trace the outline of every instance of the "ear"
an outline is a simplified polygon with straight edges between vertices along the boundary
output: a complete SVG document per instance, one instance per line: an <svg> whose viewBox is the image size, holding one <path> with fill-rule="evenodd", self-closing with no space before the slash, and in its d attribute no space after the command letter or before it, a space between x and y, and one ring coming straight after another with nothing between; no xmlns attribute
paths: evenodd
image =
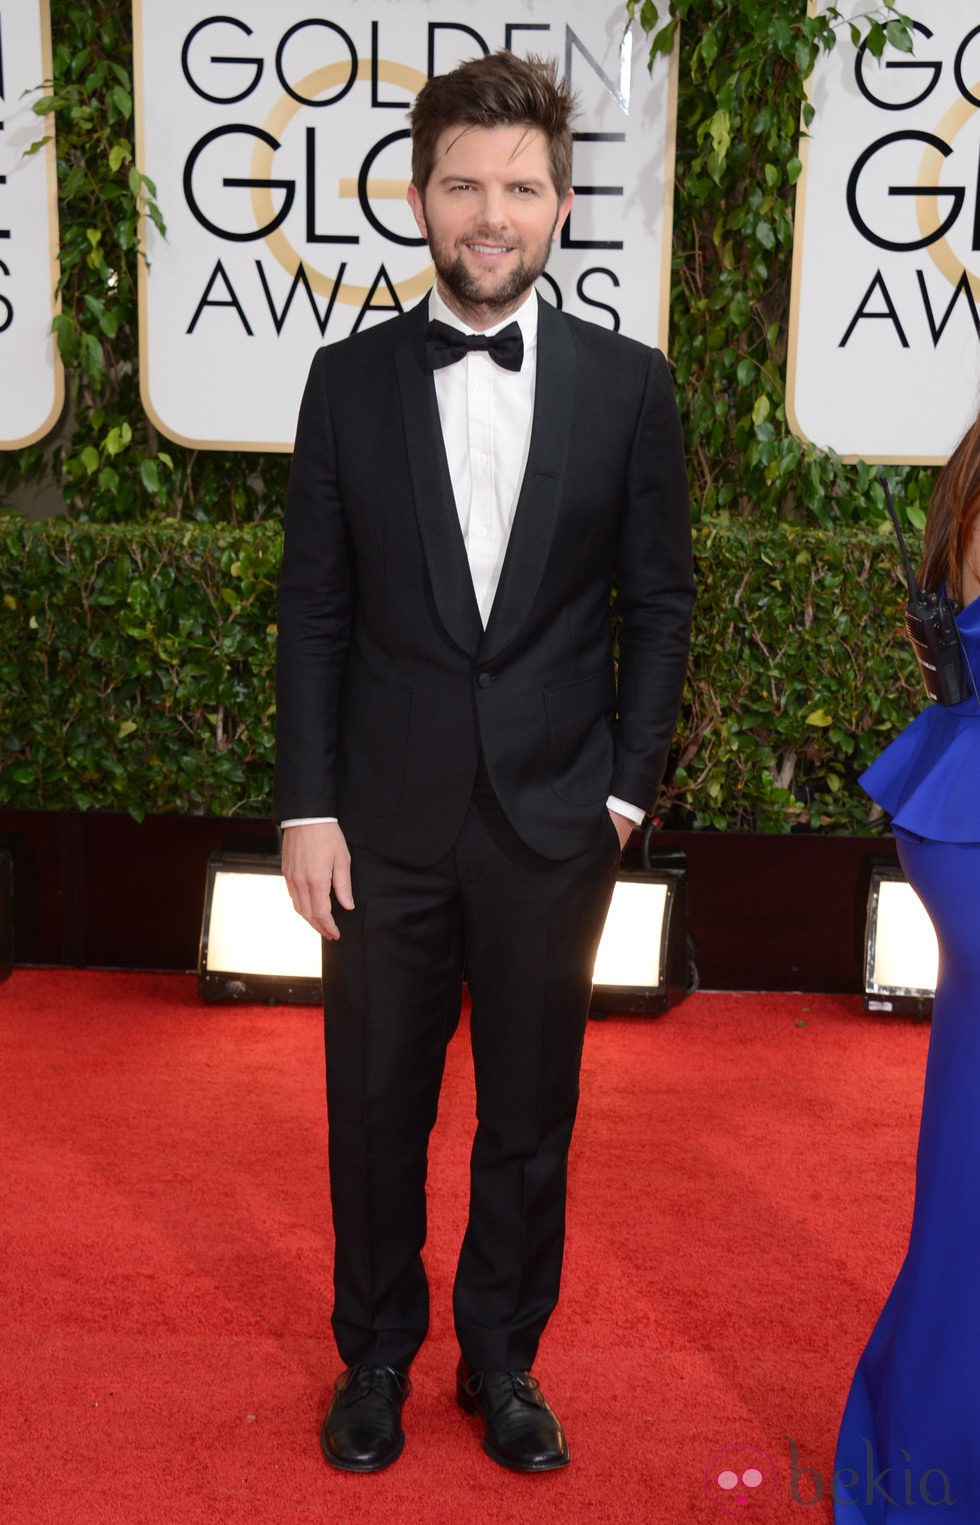
<svg viewBox="0 0 980 1525"><path fill-rule="evenodd" d="M574 199L574 190L569 189L559 206L557 218L552 236L552 243L556 242L569 215Z"/></svg>
<svg viewBox="0 0 980 1525"><path fill-rule="evenodd" d="M414 183L410 183L407 192L407 199L420 232L424 239L429 237L425 220L423 200Z"/></svg>

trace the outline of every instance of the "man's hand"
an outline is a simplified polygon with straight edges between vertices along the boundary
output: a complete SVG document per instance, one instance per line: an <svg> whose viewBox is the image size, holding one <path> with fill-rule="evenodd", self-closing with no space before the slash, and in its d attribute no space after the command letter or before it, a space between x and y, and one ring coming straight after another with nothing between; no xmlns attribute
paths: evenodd
<svg viewBox="0 0 980 1525"><path fill-rule="evenodd" d="M328 940L339 940L340 933L332 913L331 892L345 909L353 909L349 851L343 834L337 822L292 825L283 829L282 854L282 870L295 910Z"/></svg>
<svg viewBox="0 0 980 1525"><path fill-rule="evenodd" d="M609 814L618 835L620 843L620 850L623 851L630 836L635 828L635 823L629 818L611 809Z"/></svg>

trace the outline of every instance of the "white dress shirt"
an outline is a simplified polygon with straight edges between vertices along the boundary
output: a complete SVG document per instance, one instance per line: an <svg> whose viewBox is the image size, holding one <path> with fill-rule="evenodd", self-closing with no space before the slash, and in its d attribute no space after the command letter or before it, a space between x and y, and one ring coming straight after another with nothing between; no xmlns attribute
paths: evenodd
<svg viewBox="0 0 980 1525"><path fill-rule="evenodd" d="M500 367L488 353L476 351L434 372L434 383L446 454L464 543L482 621L485 628L498 584L526 465L531 432L537 362L537 299L532 289L517 312L482 332L491 337L516 320L522 331L524 358L520 372ZM429 296L429 316L471 334L441 297L436 286Z"/></svg>
<svg viewBox="0 0 980 1525"><path fill-rule="evenodd" d="M520 371L512 372L498 365L487 352L474 351L434 372L435 391L452 486L470 570L482 622L486 626L499 581L527 461L531 432L537 363L538 299L532 288L518 310L482 333L493 335L515 320L521 326L525 357ZM446 303L435 286L429 294L429 316L467 333L472 333ZM610 796L607 807L640 824L645 812L639 807ZM283 827L337 819L319 817L283 821Z"/></svg>

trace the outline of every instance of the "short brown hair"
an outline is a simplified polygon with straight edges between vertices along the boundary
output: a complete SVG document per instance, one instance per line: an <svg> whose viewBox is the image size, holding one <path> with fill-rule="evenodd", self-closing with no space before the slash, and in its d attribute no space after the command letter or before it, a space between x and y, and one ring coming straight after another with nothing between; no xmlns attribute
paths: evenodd
<svg viewBox="0 0 980 1525"><path fill-rule="evenodd" d="M962 601L962 572L980 515L980 416L978 416L954 451L934 486L925 534L922 563L918 573L922 586L937 593L943 585L952 598Z"/></svg>
<svg viewBox="0 0 980 1525"><path fill-rule="evenodd" d="M412 135L412 178L417 191L423 196L435 163L436 145L444 129L455 125L488 127L524 125L541 130L547 139L551 175L560 200L571 187L572 134L571 121L575 112L575 97L565 81L559 78L557 61L536 56L522 58L504 49L463 63L449 73L430 78L418 94L410 115Z"/></svg>

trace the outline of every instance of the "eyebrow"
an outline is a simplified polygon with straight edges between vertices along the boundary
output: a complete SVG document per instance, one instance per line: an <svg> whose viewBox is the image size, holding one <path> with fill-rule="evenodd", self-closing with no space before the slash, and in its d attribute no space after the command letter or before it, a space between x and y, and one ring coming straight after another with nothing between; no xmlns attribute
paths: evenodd
<svg viewBox="0 0 980 1525"><path fill-rule="evenodd" d="M462 182L477 184L482 184L482 177L477 174L470 174L462 171L455 173L438 176L436 183L441 185ZM531 186L538 188L544 188L549 182L541 177L514 173L506 183Z"/></svg>

